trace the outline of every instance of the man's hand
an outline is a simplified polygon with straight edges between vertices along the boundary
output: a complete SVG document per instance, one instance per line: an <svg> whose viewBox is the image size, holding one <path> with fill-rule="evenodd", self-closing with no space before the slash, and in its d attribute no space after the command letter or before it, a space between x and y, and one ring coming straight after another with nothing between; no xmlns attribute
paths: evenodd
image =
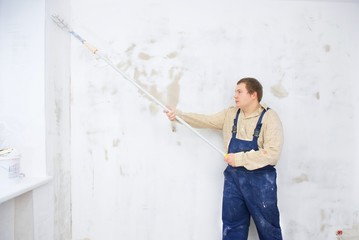
<svg viewBox="0 0 359 240"><path fill-rule="evenodd" d="M225 158L224 157L224 161L228 163L230 166L235 167L235 156L232 152L231 154L227 154Z"/></svg>
<svg viewBox="0 0 359 240"><path fill-rule="evenodd" d="M176 118L176 116L175 109L171 107L168 107L169 111L168 110L164 110L164 114L165 112L167 116L170 121L174 121Z"/></svg>

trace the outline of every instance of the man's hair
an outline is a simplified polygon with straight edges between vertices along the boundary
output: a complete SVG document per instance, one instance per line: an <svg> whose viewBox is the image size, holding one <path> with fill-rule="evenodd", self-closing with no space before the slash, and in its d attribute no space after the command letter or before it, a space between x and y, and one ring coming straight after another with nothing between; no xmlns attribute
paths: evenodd
<svg viewBox="0 0 359 240"><path fill-rule="evenodd" d="M255 91L257 94L258 102L260 102L262 98L263 94L263 88L261 84L257 79L249 77L245 77L247 78L243 78L238 81L237 84L238 86L240 83L244 83L248 92L248 93L253 94Z"/></svg>

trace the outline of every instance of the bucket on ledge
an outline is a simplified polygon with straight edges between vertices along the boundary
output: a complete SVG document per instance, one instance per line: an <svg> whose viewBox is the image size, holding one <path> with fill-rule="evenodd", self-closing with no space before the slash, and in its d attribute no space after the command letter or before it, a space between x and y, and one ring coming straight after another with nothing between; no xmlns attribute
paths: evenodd
<svg viewBox="0 0 359 240"><path fill-rule="evenodd" d="M15 184L19 182L23 174L20 173L20 161L21 155L14 149L6 149L1 151L0 152L0 188L7 187Z"/></svg>

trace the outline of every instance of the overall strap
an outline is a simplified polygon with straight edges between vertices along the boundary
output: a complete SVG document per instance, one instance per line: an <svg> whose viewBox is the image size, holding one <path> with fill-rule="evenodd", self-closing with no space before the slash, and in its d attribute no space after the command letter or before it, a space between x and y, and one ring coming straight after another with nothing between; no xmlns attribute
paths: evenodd
<svg viewBox="0 0 359 240"><path fill-rule="evenodd" d="M269 110L269 108L265 109L264 109L261 114L259 118L255 129L254 132L253 136L253 140L257 140L259 136L261 129L262 125L262 121L263 117L267 110Z"/></svg>
<svg viewBox="0 0 359 240"><path fill-rule="evenodd" d="M233 127L232 125L232 138L236 138L237 128L237 123L238 117L240 113L240 109L239 108L236 114L236 118L235 116Z"/></svg>

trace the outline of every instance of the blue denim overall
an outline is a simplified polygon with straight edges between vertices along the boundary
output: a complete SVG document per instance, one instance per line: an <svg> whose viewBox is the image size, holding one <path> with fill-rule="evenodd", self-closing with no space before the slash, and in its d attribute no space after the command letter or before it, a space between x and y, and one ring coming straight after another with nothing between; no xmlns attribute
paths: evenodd
<svg viewBox="0 0 359 240"><path fill-rule="evenodd" d="M281 230L279 222L279 211L277 205L276 171L273 166L269 165L262 168L254 170L248 170L243 167L234 167L228 166L224 172L224 186L222 211L223 231L223 240L247 240L250 221L250 216L254 220L260 240L282 240ZM240 108L237 112L232 131L232 137L229 144L228 153L246 152L252 150L258 150L258 139L262 124L262 119L266 111L264 109L258 120L254 133L252 141L242 140L236 138L237 128L237 122L240 111Z"/></svg>

